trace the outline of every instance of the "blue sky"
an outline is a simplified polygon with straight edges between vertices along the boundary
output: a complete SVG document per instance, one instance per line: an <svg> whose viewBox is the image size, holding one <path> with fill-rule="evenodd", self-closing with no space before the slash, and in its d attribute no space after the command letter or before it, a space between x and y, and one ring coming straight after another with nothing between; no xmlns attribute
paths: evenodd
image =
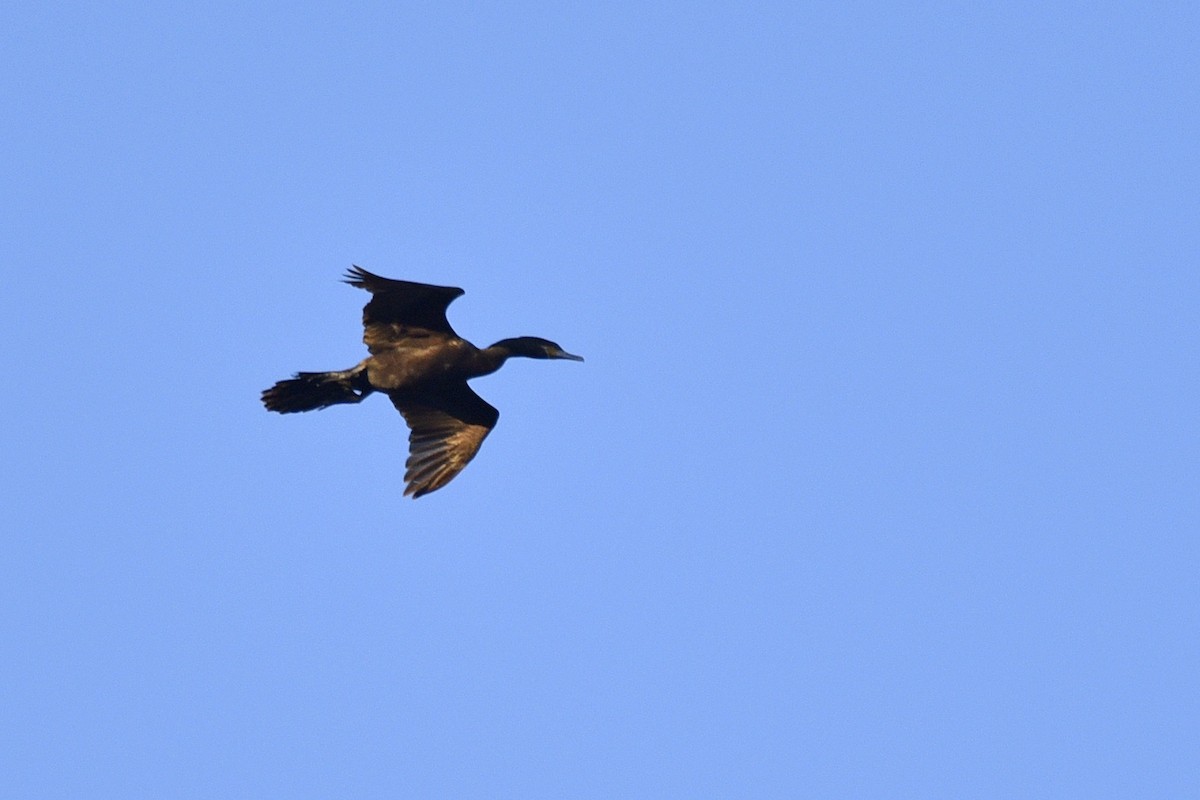
<svg viewBox="0 0 1200 800"><path fill-rule="evenodd" d="M1200 783L1200 622L1197 386L1200 216L1200 12L1186 3L439 4L9 4L3 22L0 232L6 262L2 457L5 530L0 568L3 795L22 798L191 797L1188 797ZM414 502L401 497L407 429L385 398L293 418L265 413L258 392L293 371L348 368L361 358L361 293L336 281L352 262L387 276L465 287L450 321L476 344L525 333L554 339L587 363L517 361L473 385L502 415L477 460L447 488Z"/></svg>

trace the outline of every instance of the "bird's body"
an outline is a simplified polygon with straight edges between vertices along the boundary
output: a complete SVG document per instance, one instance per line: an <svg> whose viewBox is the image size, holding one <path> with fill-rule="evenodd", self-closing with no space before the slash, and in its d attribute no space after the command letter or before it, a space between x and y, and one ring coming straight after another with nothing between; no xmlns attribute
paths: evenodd
<svg viewBox="0 0 1200 800"><path fill-rule="evenodd" d="M475 364L481 351L466 341L455 337L430 336L418 339L407 337L399 341L396 347L380 351L364 361L370 385L378 391L395 391L443 380L464 380L485 374Z"/></svg>
<svg viewBox="0 0 1200 800"><path fill-rule="evenodd" d="M444 486L470 462L499 417L498 411L477 395L465 381L497 371L509 357L581 360L550 341L534 337L508 338L482 350L457 335L446 320L447 305L463 293L462 289L386 279L354 266L345 282L373 293L363 312L364 341L371 355L349 371L298 374L264 391L262 399L267 409L281 413L309 411L343 403L356 403L375 391L386 393L410 426L410 455L406 464L406 495L420 496Z"/></svg>

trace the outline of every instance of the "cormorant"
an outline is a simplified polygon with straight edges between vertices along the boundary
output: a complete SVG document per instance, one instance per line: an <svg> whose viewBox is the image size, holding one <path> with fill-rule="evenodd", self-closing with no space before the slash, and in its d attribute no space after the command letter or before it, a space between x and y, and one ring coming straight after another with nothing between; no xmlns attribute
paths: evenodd
<svg viewBox="0 0 1200 800"><path fill-rule="evenodd" d="M364 338L370 356L351 370L328 372L301 372L262 392L262 401L268 410L283 413L303 412L343 403L357 403L374 391L386 393L408 424L410 451L406 466L404 494L418 497L443 487L467 465L497 422L500 413L468 387L467 380L497 371L510 356L583 361L582 357L570 354L552 341L528 336L502 340L482 350L457 335L446 319L447 306L465 290L383 278L354 265L343 281L373 294L363 311Z"/></svg>

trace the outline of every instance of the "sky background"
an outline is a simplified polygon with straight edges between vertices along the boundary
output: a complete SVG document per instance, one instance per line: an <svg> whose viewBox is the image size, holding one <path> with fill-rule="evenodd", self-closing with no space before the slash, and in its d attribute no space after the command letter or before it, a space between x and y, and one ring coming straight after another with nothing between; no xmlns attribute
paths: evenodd
<svg viewBox="0 0 1200 800"><path fill-rule="evenodd" d="M1194 3L437 3L8 3L0 13L0 184L3 535L0 539L0 795L17 798L1189 797L1200 793L1200 427L1197 423L1200 283L1200 13ZM472 385L502 416L475 462L447 488L414 502L401 496L407 429L386 399L285 418L262 410L259 391L296 370L346 369L364 357L359 319L366 295L336 281L352 262L389 277L465 287L449 319L478 345L526 333L554 339L587 363L517 361Z"/></svg>

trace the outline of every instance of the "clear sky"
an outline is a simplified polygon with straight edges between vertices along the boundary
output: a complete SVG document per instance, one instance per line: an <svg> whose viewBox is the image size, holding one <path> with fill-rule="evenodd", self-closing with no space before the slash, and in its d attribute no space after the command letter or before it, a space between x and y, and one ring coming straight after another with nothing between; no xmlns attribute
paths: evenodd
<svg viewBox="0 0 1200 800"><path fill-rule="evenodd" d="M1193 797L1200 791L1200 433L1197 384L1200 273L1200 14L1195 3L438 3L8 3L0 14L0 183L3 535L0 539L0 795L16 798L868 798ZM447 488L414 502L401 497L407 430L386 398L301 416L268 415L257 395L292 371L348 368L364 356L358 319L366 294L336 282L353 262L386 276L465 287L449 316L459 333L481 345L526 333L554 339L587 363L518 361L472 385L502 416L475 462Z"/></svg>

